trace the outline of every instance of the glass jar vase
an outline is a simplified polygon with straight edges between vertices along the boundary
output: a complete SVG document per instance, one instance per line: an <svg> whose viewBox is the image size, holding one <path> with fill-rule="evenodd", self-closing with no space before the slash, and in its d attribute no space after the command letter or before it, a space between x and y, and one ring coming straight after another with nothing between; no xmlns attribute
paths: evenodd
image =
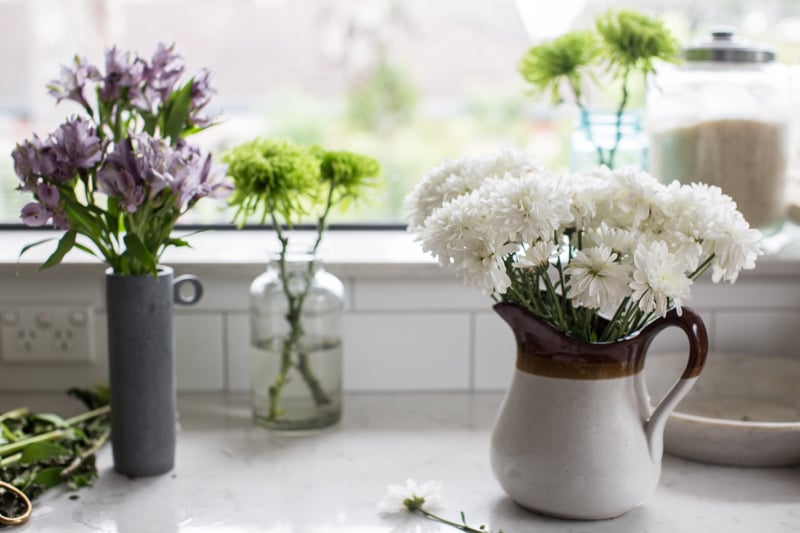
<svg viewBox="0 0 800 533"><path fill-rule="evenodd" d="M273 255L266 271L254 280L250 288L250 308L252 371L252 405L255 424L277 430L307 430L325 427L337 423L341 416L342 377L341 318L344 306L344 287L341 281L323 268L321 261L311 254L286 253Z"/></svg>
<svg viewBox="0 0 800 533"><path fill-rule="evenodd" d="M648 153L647 140L642 128L639 114L632 112L625 112L620 115L610 112L581 112L570 141L570 170L575 172L589 169L603 164L611 168L629 166L647 170L648 164Z"/></svg>

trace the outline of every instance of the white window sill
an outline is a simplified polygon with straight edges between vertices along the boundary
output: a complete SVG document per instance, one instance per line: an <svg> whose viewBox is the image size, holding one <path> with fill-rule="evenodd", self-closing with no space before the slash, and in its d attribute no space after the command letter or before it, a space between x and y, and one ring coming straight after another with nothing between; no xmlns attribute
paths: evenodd
<svg viewBox="0 0 800 533"><path fill-rule="evenodd" d="M329 269L337 273L354 277L377 278L403 278L434 277L453 278L452 273L442 270L433 258L424 253L412 235L402 230L336 230L325 233L319 254ZM194 234L187 238L191 248L173 248L165 252L162 263L185 269L191 268L206 271L225 271L232 274L230 267L237 267L244 276L262 270L268 261L270 253L278 249L278 243L273 232L266 230L217 230ZM28 270L37 268L55 248L55 240L30 249L20 259L19 252L25 246L40 239L60 237L60 232L28 231L22 229L0 231L0 269L17 268ZM757 269L751 272L742 272L743 276L775 276L800 274L800 226L790 225L780 234L771 238L767 244L772 250L759 260ZM71 269L103 268L94 257L75 249L62 262ZM296 232L293 241L312 242L312 232Z"/></svg>

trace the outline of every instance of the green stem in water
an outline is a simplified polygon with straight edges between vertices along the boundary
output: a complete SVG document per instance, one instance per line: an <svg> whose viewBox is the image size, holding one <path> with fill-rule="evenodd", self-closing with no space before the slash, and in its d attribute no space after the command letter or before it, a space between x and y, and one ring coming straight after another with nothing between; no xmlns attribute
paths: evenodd
<svg viewBox="0 0 800 533"><path fill-rule="evenodd" d="M622 98L616 113L616 128L615 142L609 152L607 163L609 168L613 169L615 157L617 151L622 137L622 119L625 108L627 105L629 94L627 86L629 74L629 70L627 68L623 76L622 87Z"/></svg>
<svg viewBox="0 0 800 533"><path fill-rule="evenodd" d="M309 265L303 290L299 294L295 294L290 290L286 256L289 242L288 238L283 232L275 214L274 209L270 208L269 212L281 246L278 269L283 289L289 308L285 317L290 327L289 335L281 347L281 362L278 376L269 390L269 398L268 419L276 420L280 414L280 399L283 388L289 380L288 374L292 366L292 354L296 352L297 360L295 366L308 387L314 401L317 406L330 404L330 399L315 375L309 363L307 350L302 349L302 341L304 333L301 320L304 304L311 287L314 265L312 261ZM323 216L319 220L317 231L317 237L311 252L315 254L321 241L325 221L332 204L332 189L331 189Z"/></svg>

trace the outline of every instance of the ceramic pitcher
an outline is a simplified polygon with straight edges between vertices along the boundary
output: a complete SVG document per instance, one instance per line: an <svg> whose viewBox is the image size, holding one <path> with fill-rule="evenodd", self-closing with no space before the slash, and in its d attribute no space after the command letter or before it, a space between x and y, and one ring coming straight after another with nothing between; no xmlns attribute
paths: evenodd
<svg viewBox="0 0 800 533"><path fill-rule="evenodd" d="M499 302L494 309L512 327L517 343L516 369L497 418L491 441L491 463L495 476L508 495L520 505L543 514L574 519L604 519L621 515L645 501L655 491L660 477L664 428L669 414L694 384L704 364L708 346L707 334L700 316L684 307L680 316L674 310L649 325L636 335L617 342L587 343L565 335L517 304ZM643 373L646 351L656 334L668 326L679 326L690 339L686 370L655 408L651 408Z"/></svg>

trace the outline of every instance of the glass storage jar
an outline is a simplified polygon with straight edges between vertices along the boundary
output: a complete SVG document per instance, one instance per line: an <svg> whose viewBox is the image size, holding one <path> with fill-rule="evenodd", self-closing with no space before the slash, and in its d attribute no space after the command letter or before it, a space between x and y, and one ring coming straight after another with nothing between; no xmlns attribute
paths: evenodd
<svg viewBox="0 0 800 533"><path fill-rule="evenodd" d="M718 186L736 201L739 209L751 225L768 233L779 229L787 213L786 187L789 155L790 93L787 69L776 61L773 51L739 41L729 29L712 32L710 39L685 48L681 65L661 68L648 89L646 108L646 130L649 138L650 173L666 183L677 180L683 183L700 182Z"/></svg>
<svg viewBox="0 0 800 533"><path fill-rule="evenodd" d="M341 318L344 306L344 286L338 278L325 270L315 255L292 253L273 255L266 271L254 280L250 288L250 312L252 367L252 403L254 420L258 425L277 430L308 430L332 425L340 420L342 405L342 363Z"/></svg>

